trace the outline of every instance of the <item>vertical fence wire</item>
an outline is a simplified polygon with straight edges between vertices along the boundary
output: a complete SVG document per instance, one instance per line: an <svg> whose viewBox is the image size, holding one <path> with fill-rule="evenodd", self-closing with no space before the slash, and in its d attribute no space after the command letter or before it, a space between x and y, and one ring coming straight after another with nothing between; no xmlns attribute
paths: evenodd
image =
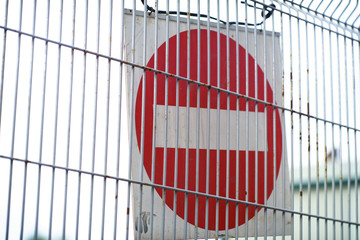
<svg viewBox="0 0 360 240"><path fill-rule="evenodd" d="M235 27L236 35L236 92L238 93L240 88L239 83L240 75L239 64L240 60L239 53L239 27L237 23ZM236 104L236 124L236 152L239 152L240 134L240 130L239 123L240 125L239 108L239 104ZM236 210L235 219L235 225L238 226L239 224L239 205L237 202L236 205L235 212ZM236 176L240 174L239 154L236 154ZM236 22L239 22L239 4L237 0L235 9L236 15ZM239 235L239 230L237 227L235 233L235 238L238 239ZM240 188L239 187L239 178L237 177L236 180L236 189ZM239 191L236 191L236 195L235 198L239 200ZM239 102L239 97L236 97L236 102Z"/></svg>
<svg viewBox="0 0 360 240"><path fill-rule="evenodd" d="M151 190L151 201L150 222L150 239L153 239L154 219L154 187L152 187ZM156 72L154 75L154 105L153 122L153 126L156 126L157 100L157 82L158 76ZM158 47L158 1L155 1L155 23L154 36L155 34L154 48L157 49ZM152 159L155 159L156 155L155 151L156 133L156 128L152 135L153 140L152 153ZM155 51L154 56L154 67L155 71L157 69L158 59L158 55L157 51ZM151 174L153 177L155 174L155 161L152 161ZM152 183L154 183L154 178L152 178Z"/></svg>
<svg viewBox="0 0 360 240"><path fill-rule="evenodd" d="M206 193L209 193L209 189L210 169L209 171L210 165L210 113L210 89L208 89L207 92L207 139L206 160ZM211 75L210 74L210 61L211 57L210 48L210 1L208 0L207 3L207 84L210 84L210 79ZM208 238L209 212L209 198L206 198L205 215L205 238Z"/></svg>
<svg viewBox="0 0 360 240"><path fill-rule="evenodd" d="M120 63L119 75L119 79L118 102L118 110L117 108L118 114L117 137L117 146L121 146L121 138L122 134L121 130L122 118L122 111L123 101L121 95L122 97L122 90L123 86L122 82L123 76L123 70L124 66L123 63ZM120 197L119 196L119 182L120 181L116 180L115 191L114 221L114 229L113 238L116 239L117 237L117 230L119 201ZM122 24L120 32L120 46L124 46L124 4L125 0L121 0L121 17L120 21ZM120 156L121 152L120 151L120 147L117 148L116 161L116 175L117 179L119 177L120 169L120 163L121 159ZM120 48L120 59L123 59L123 48ZM83 112L83 108L82 106L82 110ZM83 117L83 113L82 111L82 115ZM83 91L84 93L84 88ZM84 100L83 103L84 105Z"/></svg>
<svg viewBox="0 0 360 240"><path fill-rule="evenodd" d="M15 85L14 104L13 118L12 130L11 147L10 154L11 158L14 156L15 140L16 121L17 113L17 109L18 91L19 73L20 65L21 45L21 41L22 37L21 34L18 34L17 45L17 54L16 75ZM11 159L9 172L9 182L7 206L6 228L6 239L10 238L9 237L9 227L10 223L11 205L12 189L13 177L13 160ZM22 30L23 5L23 1L20 2L19 15L19 27L18 25L19 30Z"/></svg>

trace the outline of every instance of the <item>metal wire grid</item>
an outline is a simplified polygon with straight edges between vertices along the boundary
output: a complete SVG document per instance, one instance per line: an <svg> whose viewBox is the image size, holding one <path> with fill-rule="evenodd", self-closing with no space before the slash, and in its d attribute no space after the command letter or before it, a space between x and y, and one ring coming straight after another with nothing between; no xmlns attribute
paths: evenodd
<svg viewBox="0 0 360 240"><path fill-rule="evenodd" d="M154 68L146 67L146 59L140 64L135 64L135 53L129 61L123 55L125 2L75 1L43 2L2 1L2 28L1 109L1 203L3 207L0 213L1 238L7 239L45 236L47 238L132 238L133 234L131 194L132 187L151 188L153 196L155 188L231 202L262 208L266 211L282 212L284 222L272 224L284 225L285 213L291 215L292 223L291 239L330 238L359 239L358 176L358 140L359 130L357 125L359 100L359 10L358 1L339 2L309 1L255 1L235 2L234 9L229 7L229 0L225 4L197 1L197 24L200 29L200 9L206 9L208 17L204 19L209 30L212 11L216 10L218 30L221 19L226 18L226 30L230 30L229 17L232 9L237 23L243 15L246 36L251 30L249 25L261 19L258 9L273 3L276 7L273 16L260 26L255 25L254 35L260 30L271 32L274 40L275 32L279 32L282 52L281 64L271 60L271 65L282 64L282 105L199 82L188 75L184 77ZM152 71L157 74L194 84L264 105L270 110L277 109L284 114L290 175L291 209L270 205L262 204L194 191L137 180L131 177L133 139L134 134L131 130L127 146L125 129L133 129L133 96L130 103L128 124L122 96L126 94L123 87L125 66L129 66L130 71ZM135 9L143 9L144 39L146 44L147 0L144 5L134 2L127 7L132 8L133 23L137 22ZM176 11L194 12L189 0L185 6L176 1ZM141 49L135 49L135 24L132 24L132 50L146 52L147 44ZM253 234L257 238L259 225L252 234L247 227L245 238ZM156 0L154 17L156 25L160 16L156 13L159 4ZM312 175L312 162L316 162L316 176ZM245 49L258 42L248 42L246 37ZM315 187L316 203L310 198ZM174 223L173 238L179 238ZM165 5L167 13L171 7L168 0ZM299 173L298 190L295 181L297 172ZM322 187L320 175L326 174ZM168 42L169 36L168 24L165 33ZM180 17L177 13L176 20L179 27ZM234 25L235 31L239 33L239 25ZM336 173L338 166L340 170L339 180ZM154 219L150 219L150 233ZM190 17L186 22L190 30ZM158 37L158 27L153 34ZM307 179L303 179L305 168ZM171 19L167 14L167 24ZM156 39L155 46L160 46ZM284 230L282 237L287 237ZM336 152L339 160L335 160Z"/></svg>

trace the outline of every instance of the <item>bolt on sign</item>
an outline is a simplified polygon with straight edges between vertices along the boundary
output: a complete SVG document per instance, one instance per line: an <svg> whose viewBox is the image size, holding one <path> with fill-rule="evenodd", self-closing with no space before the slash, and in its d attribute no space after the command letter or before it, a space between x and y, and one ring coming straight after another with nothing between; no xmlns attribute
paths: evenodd
<svg viewBox="0 0 360 240"><path fill-rule="evenodd" d="M230 27L228 41L225 27L221 26L218 34L216 23L210 23L210 32L207 28L207 22L202 22L199 29L196 20L192 20L188 31L187 19L180 19L178 41L176 17L169 16L168 63L166 65L166 17L159 15L158 26L158 46L155 46L155 18L148 15L145 29L144 24L143 12L136 12L135 39L135 48L132 48L133 25L132 12L128 11L125 15L125 42L126 60L132 62L134 57L136 65L143 65L144 59L148 68L162 71L157 73L153 71L135 67L133 76L131 66L127 66L126 77L129 120L133 122L131 131L132 137L132 179L146 183L147 185L132 184L132 190L135 236L141 235L141 239L174 239L216 237L254 236L273 235L276 228L275 235L290 234L291 224L290 214L269 209L265 210L263 205L290 209L290 198L284 127L284 117L281 110L269 106L265 107L264 102L282 104L281 58L279 44L279 34L266 33L264 50L264 33L258 31L256 48L257 52L255 61L254 31L248 28L248 57L246 57L246 33L244 28L239 28L239 38L237 47L235 26ZM144 28L147 32L146 51L144 57ZM243 201L260 204L260 206L248 205ZM157 64L155 64L155 51L157 55ZM252 100L246 100L247 93ZM178 80L174 75L182 77ZM177 56L177 43L179 48Z"/></svg>

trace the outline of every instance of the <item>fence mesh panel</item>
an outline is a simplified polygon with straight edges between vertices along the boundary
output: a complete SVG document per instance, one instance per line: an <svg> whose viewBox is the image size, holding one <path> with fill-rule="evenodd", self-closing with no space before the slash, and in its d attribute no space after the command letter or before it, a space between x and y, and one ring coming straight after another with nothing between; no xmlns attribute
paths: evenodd
<svg viewBox="0 0 360 240"><path fill-rule="evenodd" d="M216 239L220 238L273 239L359 239L360 127L360 10L359 1L321 0L284 1L262 0L228 1L210 0L186 1L152 0L114 1L72 0L46 1L0 0L0 158L0 239Z"/></svg>

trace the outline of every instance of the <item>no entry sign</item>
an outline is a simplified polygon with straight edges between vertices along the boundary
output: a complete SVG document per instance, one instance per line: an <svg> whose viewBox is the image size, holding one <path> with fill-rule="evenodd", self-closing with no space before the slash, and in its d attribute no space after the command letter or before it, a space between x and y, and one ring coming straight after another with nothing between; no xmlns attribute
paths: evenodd
<svg viewBox="0 0 360 240"><path fill-rule="evenodd" d="M265 200L272 201L271 197L274 193L274 172L277 180L276 185L285 178L281 173L285 153L283 139L282 121L278 110L260 103L255 102L223 92L193 83L171 77L166 78L163 74L157 74L157 79L153 71L146 71L146 78L142 78L141 72L136 76L134 105L135 111L134 151L133 156L144 155L142 167L134 157L133 176L139 176L139 167L144 169L145 180L156 184L185 189L196 192L243 200L254 202L257 190L257 203L264 204ZM177 42L175 34L169 38L168 72L176 75L176 65L178 60L179 68L178 76L189 77L193 80L206 84L210 78L210 85L245 95L247 87L250 97L271 103L276 96L268 77L265 81L263 69L257 65L252 55L248 53L248 69L246 69L246 49L239 43L238 50L239 62L236 61L236 40L229 38L229 55L227 56L227 39L225 34L219 33L219 52L218 48L218 33L210 29L210 52L208 56L208 31L204 29L193 29L189 31L180 31L179 36L179 56L176 55ZM174 191L166 190L165 197L162 188L155 188L157 194L155 198L161 203L164 196L168 216L175 210L177 216L176 229L182 230L186 215L186 224L190 226L188 232L193 233L196 224L198 229L205 229L206 223L209 231L221 231L228 229L242 228L245 222L245 204L239 204L236 212L236 204L230 201L226 216L226 201L208 198L208 214L206 219L206 197L188 194L186 199L184 192L176 192L176 210L174 204ZM162 42L157 49L153 49L148 56L147 67L154 68L154 54L156 50L158 55L157 70L166 71L166 43ZM142 98L145 97L144 136L144 148L141 154ZM248 206L248 218L250 226L255 215L255 206ZM156 209L156 203L154 212L156 221L161 221L161 209ZM143 193L143 206L149 205L150 197ZM200 46L200 72L198 75L198 42ZM248 120L248 140L245 135ZM136 204L138 191L134 190ZM190 46L190 56L188 56L188 41ZM258 158L257 168L255 163L256 153ZM239 70L239 79L236 75L237 66ZM135 215L142 215L135 208ZM246 161L246 150L248 150L248 161ZM246 168L250 171L246 179ZM189 58L190 68L186 66ZM145 96L142 95L145 84ZM179 99L178 106L176 102L177 95ZM154 115L157 119L154 127ZM157 138L153 143L153 134ZM156 167L152 175L152 166ZM246 189L246 182L248 182L248 193ZM137 51L142 51L142 44ZM154 91L157 95L155 103ZM177 237L183 239L183 234ZM200 30L200 39L197 38ZM257 80L254 76L257 71ZM170 217L166 221L174 219ZM283 207L282 202L278 205ZM248 71L248 82L246 77ZM220 64L218 69L218 59Z"/></svg>
<svg viewBox="0 0 360 240"><path fill-rule="evenodd" d="M220 196L226 197L226 178L229 177L229 198L236 198L236 191L239 191L239 199L246 200L246 152L245 145L246 139L244 130L240 132L240 151L237 153L237 124L242 125L245 131L245 121L246 100L242 98L236 99L235 95L230 96L230 119L235 124L230 124L230 169L226 170L227 160L227 126L227 94L223 92L219 93L215 90L210 90L210 102L208 103L208 92L207 87L200 87L200 99L197 103L197 84L190 84L189 114L196 118L197 111L200 111L200 130L196 127L197 121L189 121L192 126L186 126L187 88L187 82L179 80L179 88L176 92L176 79L169 77L168 82L168 112L167 116L168 126L167 146L165 150L165 76L159 73L157 81L157 124L155 129L153 123L154 95L154 72L148 71L146 75L146 86L144 144L144 164L147 174L157 184L163 184L163 174L166 173L166 186L174 186L175 170L178 176L177 187L185 189L186 142L189 140L188 189L196 192L196 161L199 161L199 173L198 192L206 193L207 144L206 137L210 135L209 184L209 194L216 195L218 187ZM258 153L258 203L264 204L264 161L267 154L267 199L273 190L274 133L276 137L276 174L281 163L282 145L282 134L279 113L276 109L276 132L273 128L273 109L268 107L266 119L267 128L266 137L267 147L263 144L264 134L259 134L258 139L261 144ZM190 45L191 49L190 64L190 69L187 69L187 31L180 32L180 56L176 56L176 36L169 38L169 72L175 74L176 70L176 61L179 60L179 75L186 77L189 70L191 79L197 79L197 30L191 30L190 35ZM246 85L249 85L249 95L255 98L255 68L258 74L257 85L258 91L257 98L264 101L264 75L262 70L254 65L254 59L249 55L249 83L246 82L246 50L239 45L239 60L240 76L238 84L241 94L246 94ZM220 88L227 89L226 35L220 33L220 56L217 55L217 32L210 30L210 85L217 86L217 59L220 58ZM252 145L249 152L249 187L248 200L255 203L255 140ZM202 41L200 41L201 53L200 82L207 83L208 79L207 72L207 30L203 29L200 34ZM230 38L229 44L230 54L230 78L229 86L231 91L236 92L237 85L236 72L236 42ZM141 127L142 93L143 80L141 80L137 93L135 115L137 144L140 150ZM176 94L179 94L179 111L178 116L181 123L178 150L178 162L175 166L176 108ZM209 230L216 230L216 199L210 198L209 203ZM199 228L205 228L205 197L199 197L198 224ZM188 201L188 220L191 224L195 224L195 196L190 195ZM219 230L225 230L226 201L220 201L219 212ZM158 69L165 71L165 55L166 43L158 47ZM177 214L184 219L185 194L180 192L177 196ZM236 203L229 203L229 228L235 228ZM158 131L155 146L155 175L151 176L152 162L153 130ZM258 104L258 117L260 121L259 126L264 130L264 104ZM245 205L239 205L238 224L242 225L245 221ZM166 204L173 210L174 191L166 191ZM255 102L249 100L250 121L255 121ZM267 102L273 103L273 92L270 85L266 82ZM197 136L196 131L200 131L199 152L198 160L196 156L196 148ZM236 104L239 104L241 120L236 124ZM236 154L239 155L240 175L236 176ZM210 103L210 121L214 126L207 126L207 113ZM249 220L255 215L255 207L249 207ZM254 127L250 129L249 137L254 140L255 131ZM163 166L165 151L167 151L167 163L165 172ZM216 128L217 114L220 114L220 130ZM154 68L154 57L153 56L146 66ZM187 127L191 129L189 139L185 137ZM219 184L217 184L217 162L219 162ZM238 176L240 183L237 190L235 182ZM219 152L217 154L217 139L219 139ZM162 196L162 189L156 189L158 193ZM218 113L218 97L220 105ZM221 135L220 139L217 134Z"/></svg>

